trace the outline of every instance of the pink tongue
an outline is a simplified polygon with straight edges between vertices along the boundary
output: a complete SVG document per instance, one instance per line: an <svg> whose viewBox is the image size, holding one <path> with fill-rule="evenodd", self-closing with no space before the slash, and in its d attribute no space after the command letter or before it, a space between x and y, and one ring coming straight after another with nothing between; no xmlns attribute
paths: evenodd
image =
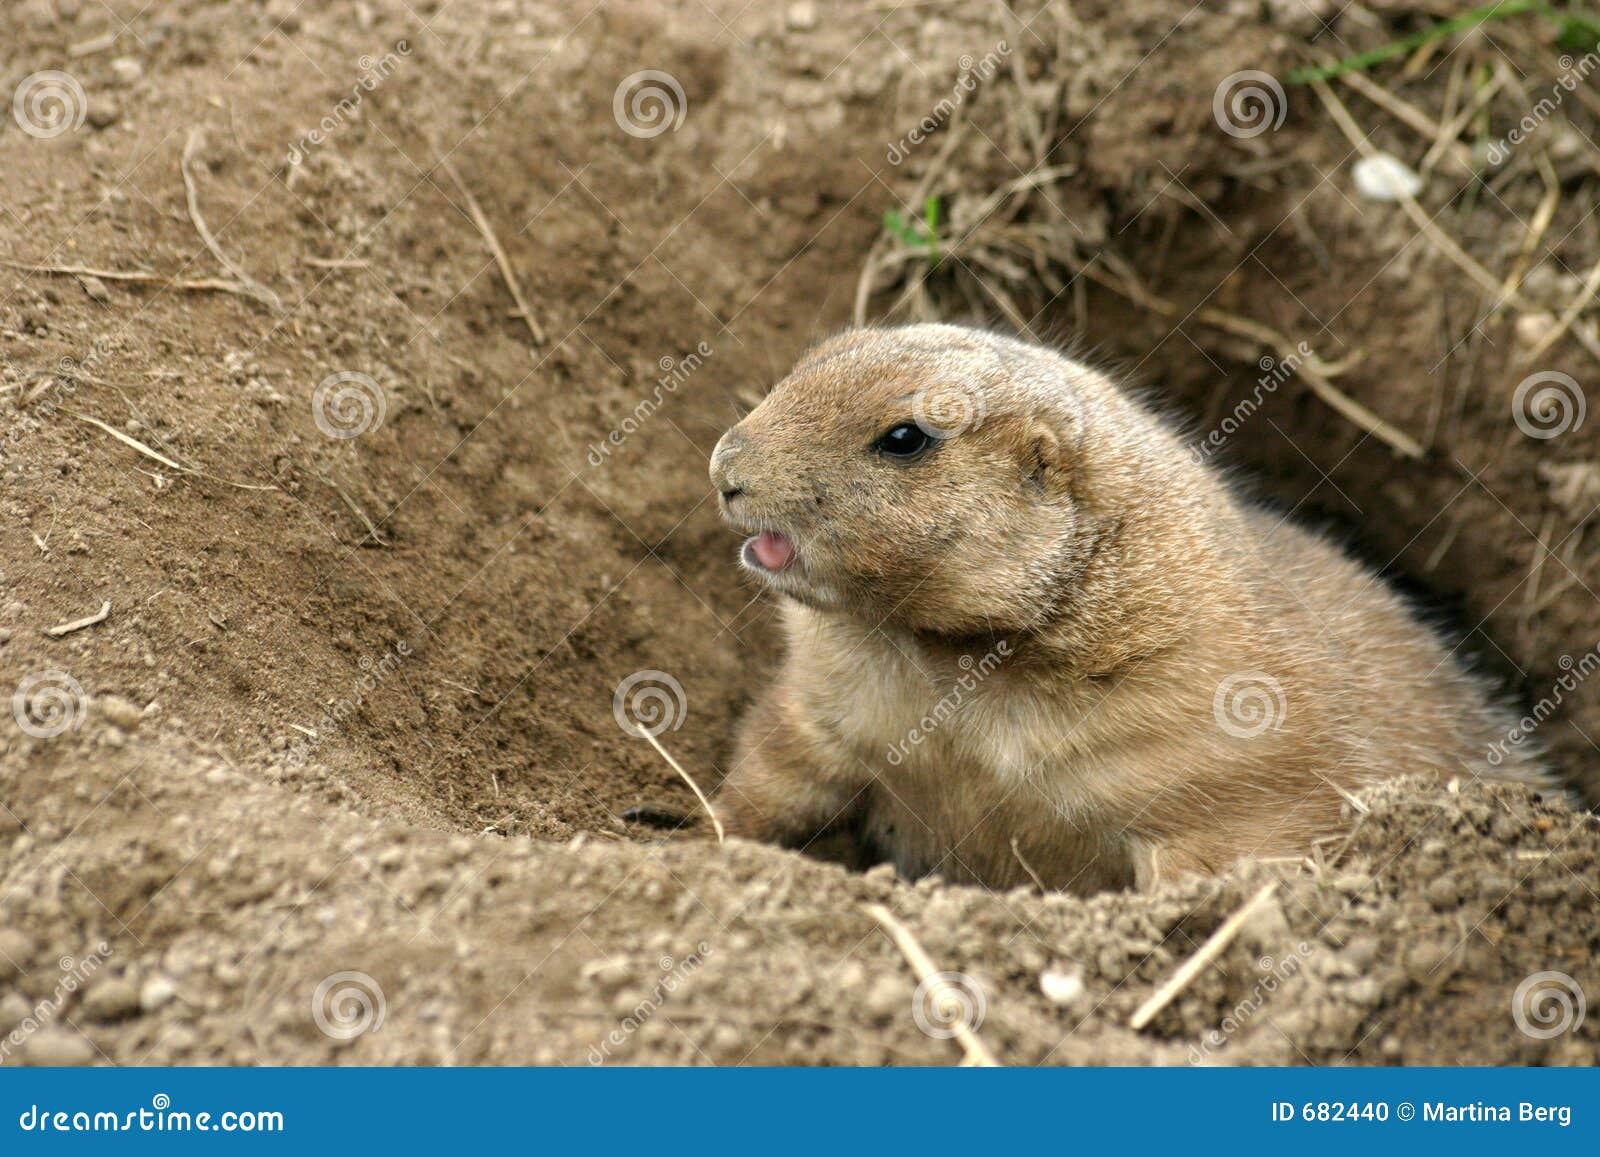
<svg viewBox="0 0 1600 1157"><path fill-rule="evenodd" d="M777 532L763 531L751 540L751 550L763 567L773 571L780 571L786 568L794 559L796 551L793 541L787 536Z"/></svg>

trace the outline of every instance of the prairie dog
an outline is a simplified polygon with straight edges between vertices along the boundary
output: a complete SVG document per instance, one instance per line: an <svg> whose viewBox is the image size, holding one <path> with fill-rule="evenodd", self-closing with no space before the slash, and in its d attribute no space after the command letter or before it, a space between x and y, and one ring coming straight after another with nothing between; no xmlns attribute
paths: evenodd
<svg viewBox="0 0 1600 1157"><path fill-rule="evenodd" d="M1030 882L1078 892L1151 884L1184 872L1215 873L1243 856L1302 855L1316 838L1341 830L1346 798L1375 781L1409 772L1550 784L1536 752L1521 746L1490 760L1512 719L1377 576L1318 537L1240 498L1157 417L1102 373L1046 348L954 325L854 330L817 345L715 448L710 469L724 519L746 535L740 562L779 596L788 656L743 721L733 767L713 804L729 834L796 847L831 845L844 859L1001 888Z"/></svg>

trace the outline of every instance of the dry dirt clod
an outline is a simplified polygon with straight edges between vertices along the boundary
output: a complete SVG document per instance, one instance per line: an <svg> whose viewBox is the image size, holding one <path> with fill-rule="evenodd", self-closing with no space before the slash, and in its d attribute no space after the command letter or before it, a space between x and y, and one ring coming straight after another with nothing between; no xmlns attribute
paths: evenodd
<svg viewBox="0 0 1600 1157"><path fill-rule="evenodd" d="M35 943L22 932L13 928L0 928L0 977L23 976L35 951Z"/></svg>
<svg viewBox="0 0 1600 1157"><path fill-rule="evenodd" d="M96 700L102 713L110 723L126 731L136 730L142 720L143 712L138 706L126 699L115 695L102 695Z"/></svg>
<svg viewBox="0 0 1600 1157"><path fill-rule="evenodd" d="M107 97L91 101L87 115L88 124L98 130L104 130L116 124L122 118L122 111L119 105Z"/></svg>
<svg viewBox="0 0 1600 1157"><path fill-rule="evenodd" d="M33 1004L20 992L10 991L0 998L0 1037L34 1012Z"/></svg>
<svg viewBox="0 0 1600 1157"><path fill-rule="evenodd" d="M107 1022L121 1020L138 1014L141 1010L140 991L134 984L126 980L117 978L109 978L102 980L97 980L90 985L83 998L83 1010L90 1019Z"/></svg>
<svg viewBox="0 0 1600 1157"><path fill-rule="evenodd" d="M67 1028L47 1027L41 1029L26 1039L20 1051L20 1056L26 1064L37 1067L78 1067L90 1064L96 1059L97 1053L93 1046L78 1033Z"/></svg>

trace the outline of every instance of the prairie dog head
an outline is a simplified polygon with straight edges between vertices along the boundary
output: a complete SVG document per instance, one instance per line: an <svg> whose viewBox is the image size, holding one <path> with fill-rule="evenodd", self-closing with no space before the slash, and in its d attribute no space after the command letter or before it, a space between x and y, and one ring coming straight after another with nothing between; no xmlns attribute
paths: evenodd
<svg viewBox="0 0 1600 1157"><path fill-rule="evenodd" d="M1092 551L1094 527L1079 502L1078 487L1085 428L1082 389L1107 389L1095 373L1049 351L960 326L916 325L846 332L812 349L758 407L722 437L711 458L711 475L725 520L747 535L740 562L774 590L814 608L951 636L1025 630L1051 616L1070 578Z"/></svg>

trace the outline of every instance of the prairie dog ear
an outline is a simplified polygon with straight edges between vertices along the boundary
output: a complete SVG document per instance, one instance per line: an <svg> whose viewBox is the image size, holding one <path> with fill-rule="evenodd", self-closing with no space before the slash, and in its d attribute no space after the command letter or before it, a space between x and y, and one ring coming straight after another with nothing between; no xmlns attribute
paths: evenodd
<svg viewBox="0 0 1600 1157"><path fill-rule="evenodd" d="M1039 420L1028 422L1022 447L1022 465L1025 484L1043 495L1060 496L1069 493L1070 465L1060 439L1052 428Z"/></svg>

